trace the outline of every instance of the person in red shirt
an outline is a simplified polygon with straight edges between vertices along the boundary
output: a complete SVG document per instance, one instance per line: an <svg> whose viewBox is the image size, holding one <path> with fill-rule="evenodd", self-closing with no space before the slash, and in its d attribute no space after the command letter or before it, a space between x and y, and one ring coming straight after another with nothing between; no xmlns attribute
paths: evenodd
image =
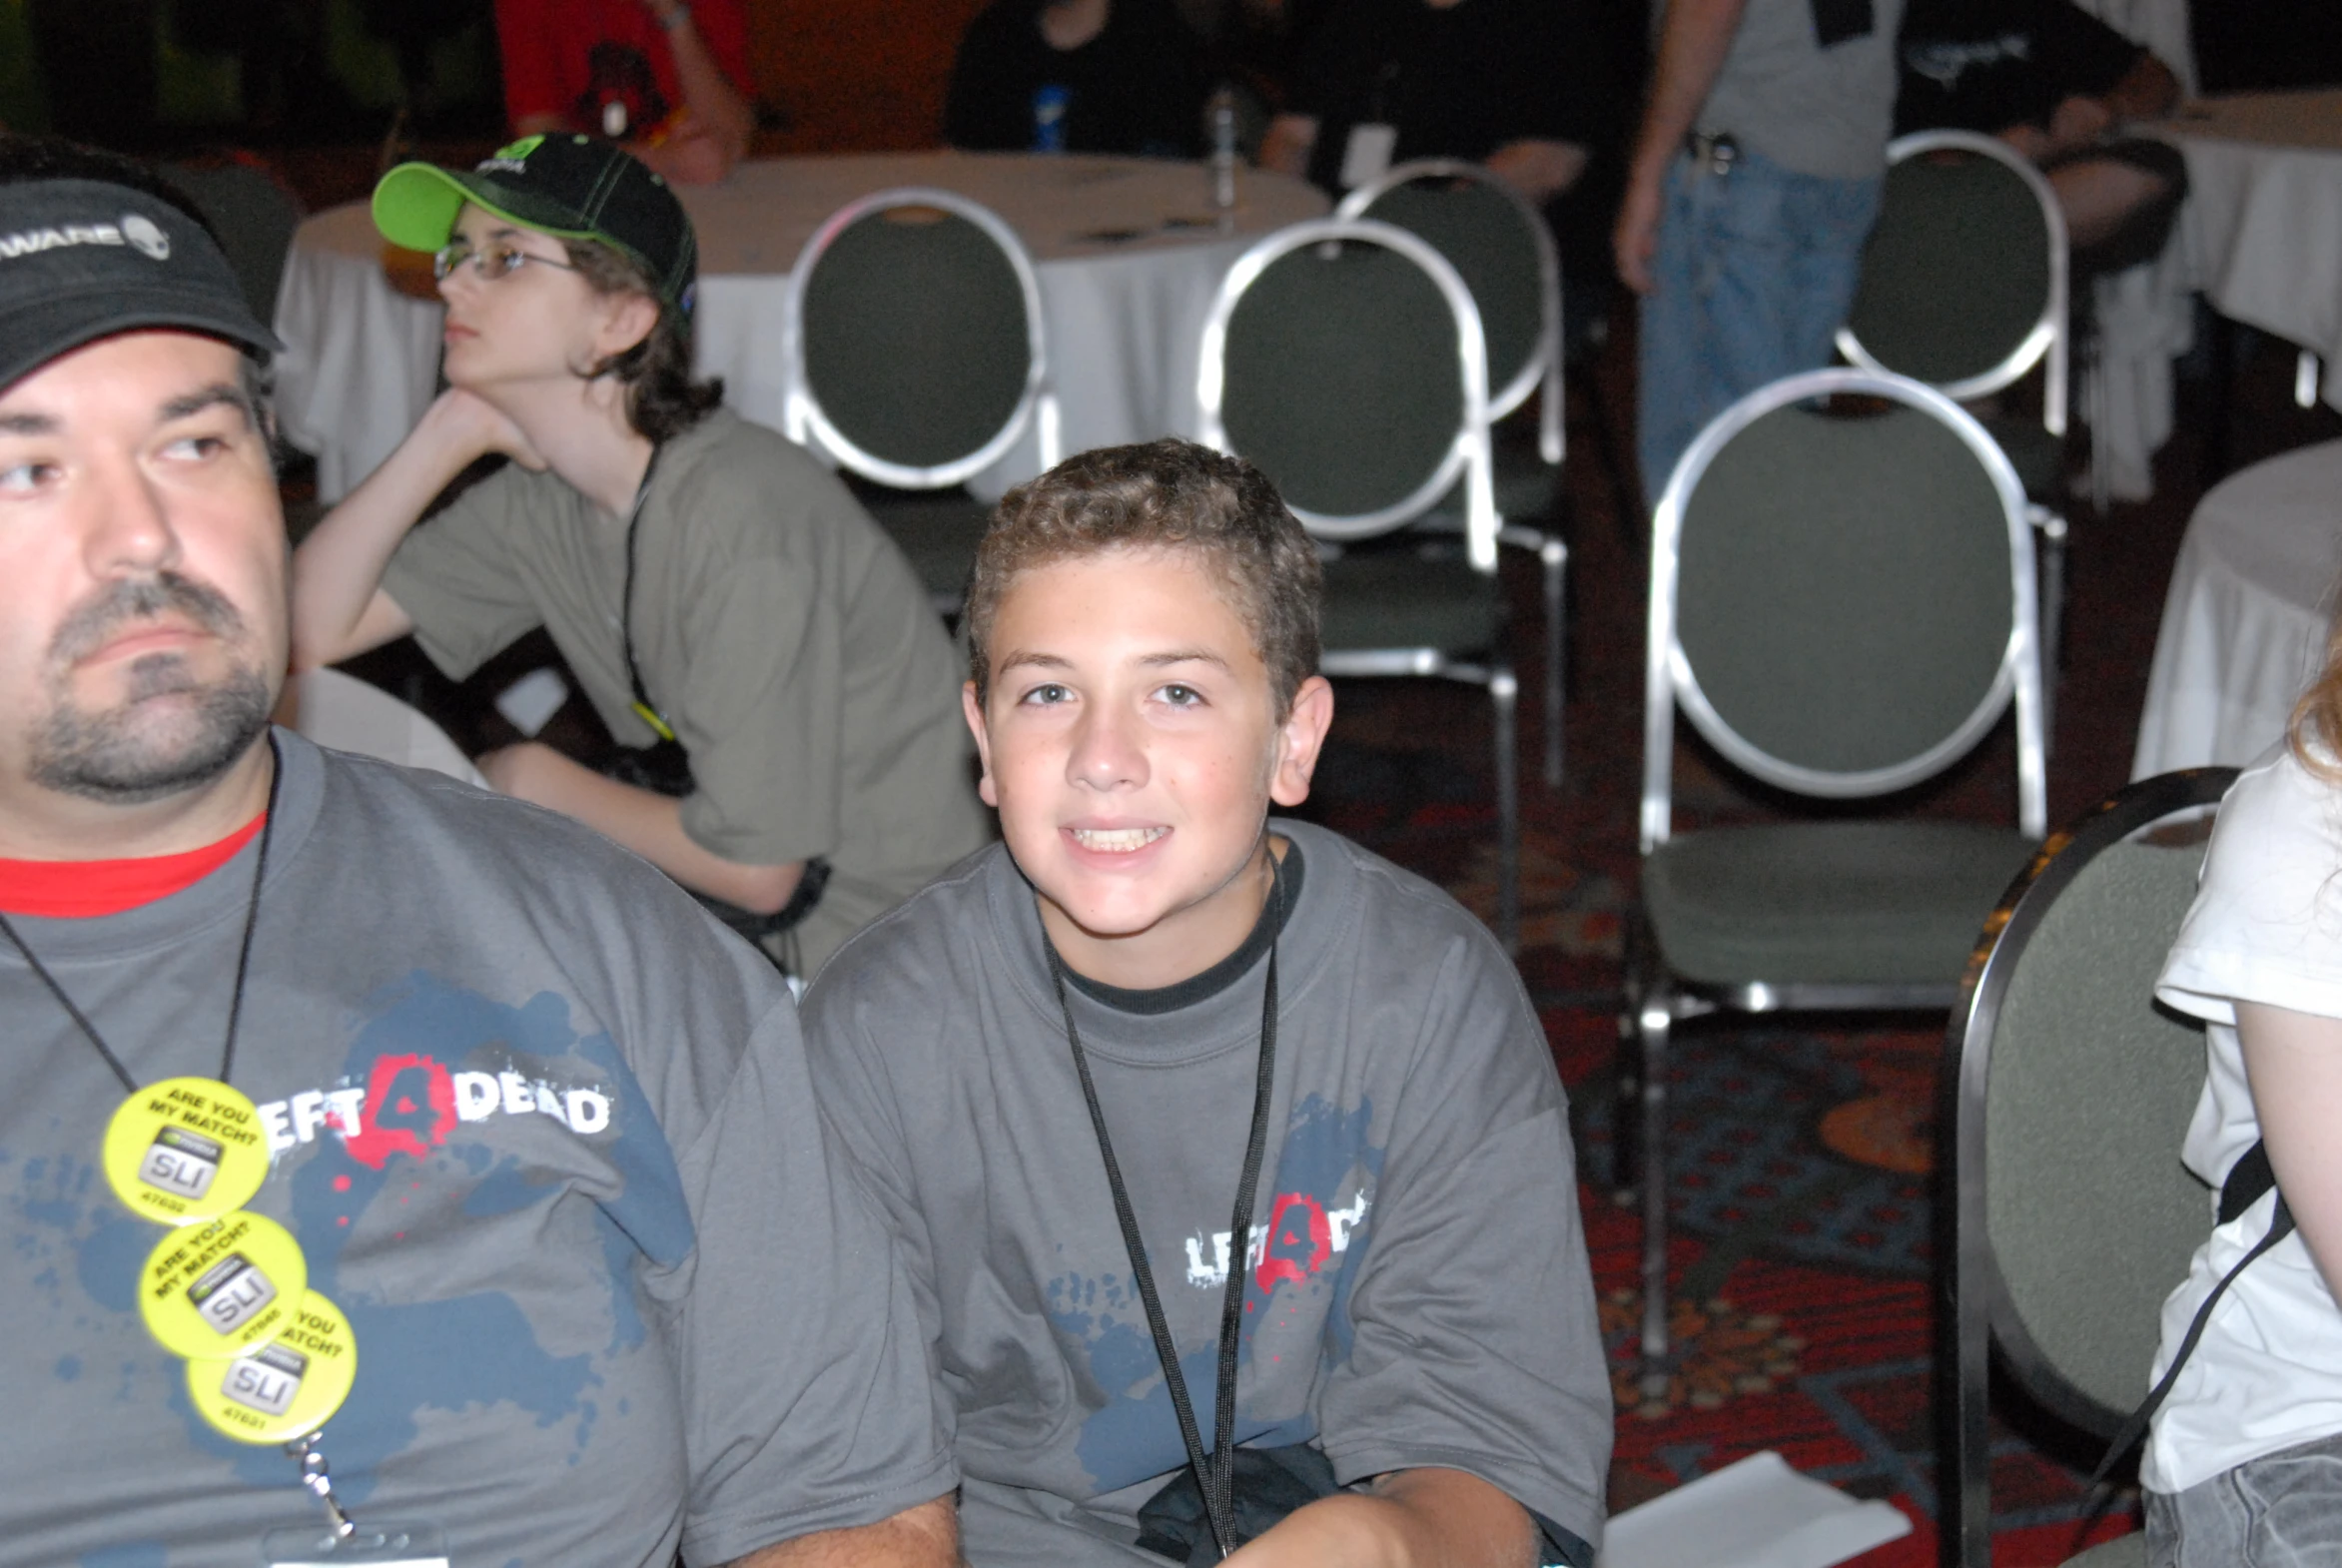
<svg viewBox="0 0 2342 1568"><path fill-rule="evenodd" d="M677 183L702 184L721 180L746 152L754 121L745 14L740 0L496 0L495 12L502 63L506 111L516 137L558 130L589 132L619 142L654 171Z"/></svg>

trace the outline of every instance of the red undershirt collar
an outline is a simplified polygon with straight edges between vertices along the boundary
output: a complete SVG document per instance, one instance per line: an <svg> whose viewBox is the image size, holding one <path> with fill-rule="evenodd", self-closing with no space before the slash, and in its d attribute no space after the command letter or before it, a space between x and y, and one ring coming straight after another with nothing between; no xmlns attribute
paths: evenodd
<svg viewBox="0 0 2342 1568"><path fill-rule="evenodd" d="M162 856L92 861L43 861L0 858L0 915L46 918L94 918L123 913L186 890L228 862L260 831L266 819L265 811L227 837L195 850Z"/></svg>

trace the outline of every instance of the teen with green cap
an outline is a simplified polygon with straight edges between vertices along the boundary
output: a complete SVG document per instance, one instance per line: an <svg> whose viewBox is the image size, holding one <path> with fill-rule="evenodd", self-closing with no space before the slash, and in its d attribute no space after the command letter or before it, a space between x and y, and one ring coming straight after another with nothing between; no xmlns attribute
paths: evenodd
<svg viewBox="0 0 2342 1568"><path fill-rule="evenodd" d="M447 310L443 370L448 387L397 450L306 539L294 562L296 664L333 663L411 630L437 666L459 679L531 627L545 625L618 742L645 749L678 742L689 763L681 797L601 776L536 743L513 746L479 759L494 787L584 820L718 906L796 975L807 979L845 938L984 841L983 817L966 792L965 739L954 719L954 655L913 571L839 481L783 436L719 408L720 386L691 381L689 326L697 253L687 217L664 181L619 149L578 135L523 138L464 174L413 163L391 170L375 192L375 221L392 243L433 253ZM488 453L512 459L416 526L451 480Z"/></svg>

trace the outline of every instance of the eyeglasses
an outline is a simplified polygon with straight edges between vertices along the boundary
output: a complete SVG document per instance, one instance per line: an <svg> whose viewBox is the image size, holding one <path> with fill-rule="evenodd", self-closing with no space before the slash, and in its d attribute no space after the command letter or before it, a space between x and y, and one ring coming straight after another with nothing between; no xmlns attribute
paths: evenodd
<svg viewBox="0 0 2342 1568"><path fill-rule="evenodd" d="M466 242L453 242L440 249L433 257L433 273L437 280L444 281L456 271L468 265L476 277L491 283L506 278L526 263L567 271L578 271L574 265L518 250L501 242L476 251Z"/></svg>

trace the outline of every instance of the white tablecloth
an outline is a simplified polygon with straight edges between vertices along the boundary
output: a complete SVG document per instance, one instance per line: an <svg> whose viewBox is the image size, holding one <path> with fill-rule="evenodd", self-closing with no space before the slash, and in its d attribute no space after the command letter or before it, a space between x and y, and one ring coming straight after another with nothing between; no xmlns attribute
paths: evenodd
<svg viewBox="0 0 2342 1568"><path fill-rule="evenodd" d="M2326 360L2325 401L2342 408L2342 89L2305 92L2240 95L2190 103L2165 129L2186 154L2191 190L2180 224L2192 281L2220 313L2314 352Z"/></svg>
<svg viewBox="0 0 2342 1568"><path fill-rule="evenodd" d="M2283 736L2294 703L2319 667L2342 573L2342 440L2290 451L2234 474L2206 493L2190 521L2172 576L2149 679L2132 772L2134 779L2181 767L2247 763Z"/></svg>
<svg viewBox="0 0 2342 1568"><path fill-rule="evenodd" d="M335 669L321 667L297 676L278 712L280 720L320 745L442 774L482 787L486 782L454 742L422 713L369 683Z"/></svg>
<svg viewBox="0 0 2342 1568"><path fill-rule="evenodd" d="M1219 278L1252 237L1326 211L1324 197L1298 180L1244 170L1233 235L1214 230L1201 167L1165 161L931 152L747 162L720 186L681 189L702 253L695 340L698 370L725 378L727 401L745 415L778 427L782 418L781 347L789 268L822 219L851 200L887 187L928 184L964 194L996 210L1035 254L1067 451L1196 429L1193 393L1200 326ZM316 215L301 227L288 262L275 325L288 350L278 363L279 411L288 438L318 457L321 499L340 499L395 447L434 394L442 313L421 260L396 253L403 292L385 271L386 249L361 202ZM991 495L1040 470L1032 434L972 487Z"/></svg>

